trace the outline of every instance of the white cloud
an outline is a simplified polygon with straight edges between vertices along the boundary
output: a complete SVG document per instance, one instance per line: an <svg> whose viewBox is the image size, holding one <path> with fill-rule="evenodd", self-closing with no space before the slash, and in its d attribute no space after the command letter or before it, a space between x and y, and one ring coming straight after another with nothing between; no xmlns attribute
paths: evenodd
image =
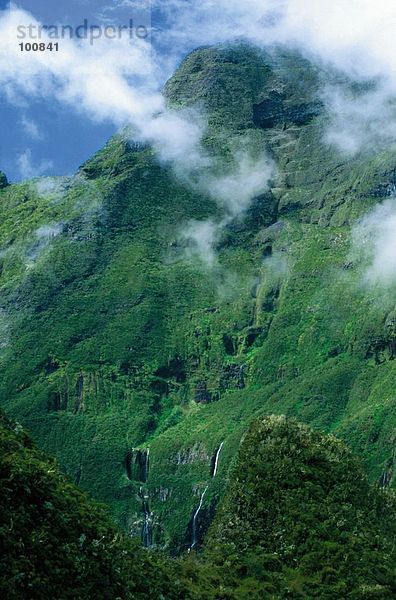
<svg viewBox="0 0 396 600"><path fill-rule="evenodd" d="M139 10L149 10L150 8L151 0L113 0L112 4L107 5L103 8L103 12L112 12L116 11L120 9L128 9L136 11Z"/></svg>
<svg viewBox="0 0 396 600"><path fill-rule="evenodd" d="M53 240L60 235L63 226L62 223L56 223L40 226L34 233L30 246L26 249L25 262L26 268L30 270L35 266L37 262L52 245Z"/></svg>
<svg viewBox="0 0 396 600"><path fill-rule="evenodd" d="M339 70L355 81L364 82L375 78L377 82L376 90L355 98L351 95L344 97L339 89L327 89L325 99L333 118L327 140L337 145L344 151L353 153L372 145L374 150L380 145L394 144L394 124L396 120L396 109L389 104L396 95L396 3L392 0L254 0L203 0L199 2L180 0L152 0L166 13L170 23L166 34L172 46L186 51L192 47L244 38L261 47L267 47L277 42L299 50L310 59ZM367 131L366 125L369 120L371 125Z"/></svg>
<svg viewBox="0 0 396 600"><path fill-rule="evenodd" d="M37 194L44 197L51 197L55 199L62 198L65 192L65 186L70 183L71 183L72 179L67 177L41 177L41 178L31 183L32 187Z"/></svg>
<svg viewBox="0 0 396 600"><path fill-rule="evenodd" d="M60 224L56 224L52 225L45 225L36 230L35 235L39 240L43 239L45 240L49 240L54 238L58 236L60 233L62 229L62 225Z"/></svg>
<svg viewBox="0 0 396 600"><path fill-rule="evenodd" d="M214 177L209 176L205 179L204 184L207 188L208 193L221 205L225 208L227 215L231 219L243 213L250 205L253 198L266 191L269 181L275 177L275 164L264 155L258 158L254 158L245 151L237 151L234 157L234 163L229 171L226 175Z"/></svg>
<svg viewBox="0 0 396 600"><path fill-rule="evenodd" d="M223 216L217 221L210 219L202 222L194 220L183 226L181 238L188 241L187 255L198 257L208 267L218 267L218 261L215 247L225 227L249 208L253 199L267 191L271 180L276 176L276 169L273 161L263 154L258 157L253 157L246 151L239 150L234 155L234 162L229 166L228 173L223 164L219 165L216 171L226 173L222 175L216 175L211 172L203 172L195 183L200 190L210 195L222 210ZM212 164L212 170L216 168Z"/></svg>
<svg viewBox="0 0 396 600"><path fill-rule="evenodd" d="M35 164L32 158L32 153L30 149L28 149L21 153L17 159L18 168L21 176L24 179L28 179L39 176L44 174L53 167L53 161L44 159Z"/></svg>
<svg viewBox="0 0 396 600"><path fill-rule="evenodd" d="M21 125L24 130L29 137L34 140L39 140L43 139L43 135L37 123L33 120L29 118L24 114L21 119Z"/></svg>
<svg viewBox="0 0 396 600"><path fill-rule="evenodd" d="M166 11L170 24L167 33L177 44L188 46L215 43L232 39L245 38L261 46L277 42L300 48L311 55L317 55L323 60L360 77L386 75L396 81L395 31L396 21L396 6L393 0L348 0L254 0L203 0L199 2L180 0L153 0L154 4Z"/></svg>
<svg viewBox="0 0 396 600"><path fill-rule="evenodd" d="M160 91L162 80L159 66L152 59L152 49L147 41L135 38L132 42L127 36L115 40L99 39L92 46L82 41L63 39L59 41L59 52L20 52L15 34L18 26L39 25L32 15L18 8L4 13L0 20L0 86L7 91L9 99L38 98L56 100L86 114L93 120L111 122L120 127L127 124L132 125L138 139L156 144L163 159L176 160L180 154L190 155L193 143L198 144L201 136L198 126L190 118L183 121L182 116L166 110L164 99ZM50 42L43 31L43 42Z"/></svg>
<svg viewBox="0 0 396 600"><path fill-rule="evenodd" d="M396 198L393 197L377 207L369 213L355 226L353 234L353 245L352 258L358 257L365 264L364 282L368 285L390 286L396 283Z"/></svg>
<svg viewBox="0 0 396 600"><path fill-rule="evenodd" d="M60 40L60 52L20 52L16 37L16 26L38 24L32 15L17 8L4 12L0 22L0 85L10 99L20 103L35 97L51 99L67 104L99 121L110 121L119 126L132 124L136 138L154 145L162 159L183 166L187 159L204 165L206 160L200 145L204 124L197 116L178 114L166 109L161 87L170 70L184 53L194 47L243 37L262 47L275 43L281 43L298 48L307 55L342 70L350 76L362 81L370 77L378 78L378 90L357 99L327 92L328 104L334 115L334 125L329 136L330 142L340 143L344 150L355 151L372 138L384 135L386 143L390 143L389 120L396 121L389 99L396 94L396 49L395 45L396 5L393 0L325 0L205 0L199 2L184 0L153 0L154 7L161 10L165 19L164 32L155 34L166 39L167 56L158 56L148 40L125 36L116 40L98 39L93 46L86 42L66 39ZM376 123L362 139L357 130L367 123L367 113Z"/></svg>
<svg viewBox="0 0 396 600"><path fill-rule="evenodd" d="M188 245L186 249L186 254L187 258L197 257L206 267L213 268L218 266L218 262L217 255L214 249L215 244L218 240L222 225L211 220L201 221L192 220L184 228L181 235L182 239L187 241Z"/></svg>
<svg viewBox="0 0 396 600"><path fill-rule="evenodd" d="M204 188L225 211L225 218L218 223L191 224L189 229L192 246L208 256L207 262L215 261L211 254L219 228L247 208L252 198L266 188L272 170L265 157L252 158L242 153L229 173L216 178L216 161L210 160L202 148L201 142L206 121L195 111L174 112L167 109L161 90L170 66L175 64L185 52L197 46L244 38L261 47L279 43L298 49L314 61L336 68L358 82L376 81L376 85L366 92L353 95L340 88L327 88L324 97L333 117L327 140L347 152L354 153L362 149L393 145L396 138L394 99L396 95L396 5L394 0L250 0L203 0L199 2L183 0L153 0L156 7L161 9L167 20L162 36L168 50L167 57L160 57L146 40L123 38L119 40L97 40L94 45L67 39L60 40L60 52L20 52L16 41L16 26L34 22L34 18L26 12L16 9L4 13L0 20L0 86L9 99L22 105L36 97L65 104L95 120L112 122L118 126L131 125L134 139L153 144L161 160L170 162L178 175ZM373 240L378 240L374 255L387 257L382 267L373 257L371 280L377 272L383 281L388 280L392 268L393 246L391 240L393 217L389 214L385 226L382 213L374 213L364 227L373 227ZM28 178L48 169L48 163L32 165L31 153L27 150L19 159L20 171Z"/></svg>

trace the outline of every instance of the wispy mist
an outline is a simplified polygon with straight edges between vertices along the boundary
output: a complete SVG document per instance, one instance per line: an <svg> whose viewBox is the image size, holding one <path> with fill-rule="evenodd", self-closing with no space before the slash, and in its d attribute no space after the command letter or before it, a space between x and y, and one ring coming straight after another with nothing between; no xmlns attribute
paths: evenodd
<svg viewBox="0 0 396 600"><path fill-rule="evenodd" d="M185 242L185 253L188 258L198 258L207 268L213 268L218 266L218 258L215 250L215 246L219 239L222 229L221 223L216 223L211 220L203 221L192 220L183 226L180 233L180 239Z"/></svg>
<svg viewBox="0 0 396 600"><path fill-rule="evenodd" d="M17 161L20 174L23 179L29 179L40 176L44 174L50 169L52 168L53 164L51 160L42 160L37 163L33 161L32 153L30 149L27 149L19 155Z"/></svg>
<svg viewBox="0 0 396 600"><path fill-rule="evenodd" d="M38 228L34 233L32 237L32 240L26 252L26 256L25 263L27 268L31 269L43 254L51 245L54 240L61 232L63 227L62 223L54 223L52 224L44 225Z"/></svg>
<svg viewBox="0 0 396 600"><path fill-rule="evenodd" d="M262 153L257 157L252 156L249 152L240 150L235 153L232 163L228 165L212 163L212 171L207 170L198 179L195 185L199 190L212 197L222 212L222 216L216 221L212 219L200 222L194 220L184 225L181 232L181 238L187 242L187 255L198 257L207 267L215 267L219 265L215 248L225 227L235 219L246 212L255 198L267 191L270 183L276 176L276 167L272 160ZM222 171L221 175L214 172Z"/></svg>
<svg viewBox="0 0 396 600"><path fill-rule="evenodd" d="M390 286L396 283L396 197L392 196L391 198L375 208L356 224L353 233L353 256L362 262L364 268L364 274L363 283L370 286L379 284L381 286Z"/></svg>
<svg viewBox="0 0 396 600"><path fill-rule="evenodd" d="M16 8L3 13L0 22L0 34L3 41L0 53L0 81L3 92L11 102L33 97L52 98L90 116L93 120L114 122L117 126L132 124L136 138L154 146L162 160L171 162L177 168L186 161L204 166L206 158L200 146L205 124L199 116L168 110L161 91L165 80L184 55L195 47L244 38L263 49L277 43L300 50L307 57L323 66L329 65L358 82L372 82L375 88L355 97L327 90L328 107L333 115L333 126L328 140L351 152L356 152L370 140L384 137L385 143L392 143L395 115L391 100L396 94L396 59L394 30L396 21L396 6L393 0L350 0L324 0L320 2L297 0L207 0L199 2L184 0L153 0L153 6L162 13L164 24L162 32L154 32L155 46L144 39L97 40L93 47L73 40L62 40L62 52L56 55L52 53L21 53L15 43L16 25L37 23L32 15Z"/></svg>
<svg viewBox="0 0 396 600"><path fill-rule="evenodd" d="M62 53L21 53L14 42L16 25L38 24L32 15L15 7L1 15L0 83L3 94L12 103L42 98L66 105L98 122L112 122L118 127L131 126L134 139L153 146L160 160L171 164L177 176L199 186L217 202L225 214L219 221L187 224L183 231L184 238L190 241L190 252L201 255L207 264L216 264L216 257L213 250L223 227L247 208L254 197L266 189L272 167L265 157L251 157L236 147L234 166L219 176L215 164L204 149L205 117L198 110L178 111L168 109L161 90L165 80L187 52L199 46L244 39L261 48L279 44L297 50L319 66L337 71L358 85L353 87L325 86L323 96L331 118L326 141L351 155L366 149L372 152L395 145L396 50L395 45L396 6L393 0L328 0L307 2L303 0L207 0L153 0L153 5L162 15L164 25L153 46L146 40L99 40L93 47L74 40L62 40ZM386 213L388 205L384 205L371 215L361 227L372 232L374 246L371 270L367 275L370 281L378 277L384 281L391 279L393 248L391 238L393 213ZM20 156L20 166L26 178L39 173L46 166L33 163L30 154Z"/></svg>

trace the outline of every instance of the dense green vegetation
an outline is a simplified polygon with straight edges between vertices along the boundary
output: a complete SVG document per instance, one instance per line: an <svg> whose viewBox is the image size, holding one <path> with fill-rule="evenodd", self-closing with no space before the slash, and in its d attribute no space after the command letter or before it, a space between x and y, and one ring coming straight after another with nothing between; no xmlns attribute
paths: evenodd
<svg viewBox="0 0 396 600"><path fill-rule="evenodd" d="M93 502L57 471L57 466L36 449L22 427L0 416L0 597L7 599L82 598L135 599L158 598L183 600L308 598L393 598L396 591L396 556L394 543L396 531L396 504L394 494L371 487L359 462L342 443L331 436L323 436L296 422L280 416L257 420L245 436L224 497L210 530L203 553L186 555L176 561L143 549L115 528L103 507Z"/></svg>
<svg viewBox="0 0 396 600"><path fill-rule="evenodd" d="M211 528L206 554L216 564L221 565L230 575L228 585L236 587L236 597L247 598L279 597L284 598L392 598L396 595L395 497L371 487L360 463L343 444L333 436L324 436L294 421L281 417L270 417L259 420L252 425L243 442L237 462L231 473L229 488Z"/></svg>
<svg viewBox="0 0 396 600"><path fill-rule="evenodd" d="M205 146L226 170L240 146L255 156L265 151L277 165L277 175L267 191L254 200L250 209L227 225L216 248L220 264L209 270L197 257L187 255L183 233L189 220L221 219L222 210L208 193L177 178L171 168L160 164L151 148L138 145L126 135L115 137L72 178L33 181L15 185L0 183L0 401L3 408L29 430L40 448L57 458L63 471L85 490L109 505L118 523L132 536L140 536L148 517L154 544L178 552L191 545L192 519L207 485L198 531L201 540L223 491L242 436L254 417L283 413L342 438L361 458L371 481L393 485L395 446L395 292L360 286L365 265L361 259L351 259L351 229L356 219L387 196L396 182L395 151L366 152L349 159L323 141L327 120L318 93L323 74L294 53L275 51L269 55L243 47L200 49L189 56L165 88L170 104L175 107L201 107L209 118ZM223 441L217 472L213 478L213 459ZM147 471L135 465L144 463L150 449Z"/></svg>
<svg viewBox="0 0 396 600"><path fill-rule="evenodd" d="M178 598L183 599L187 597L186 590L169 564L165 565L163 559L148 553L117 530L103 507L93 502L60 474L55 463L49 461L35 447L20 425L13 423L0 414L0 596L8 600L56 598L57 600L99 598L113 600L117 598Z"/></svg>

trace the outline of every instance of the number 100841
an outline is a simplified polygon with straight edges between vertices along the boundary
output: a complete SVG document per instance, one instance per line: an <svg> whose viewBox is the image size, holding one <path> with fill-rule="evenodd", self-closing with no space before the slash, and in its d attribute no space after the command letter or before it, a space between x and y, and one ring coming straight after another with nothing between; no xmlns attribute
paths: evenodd
<svg viewBox="0 0 396 600"><path fill-rule="evenodd" d="M37 43L23 42L19 44L20 50L28 52L32 51L37 52L37 51L41 52L46 51L59 51L59 42L54 43L50 42L51 43Z"/></svg>

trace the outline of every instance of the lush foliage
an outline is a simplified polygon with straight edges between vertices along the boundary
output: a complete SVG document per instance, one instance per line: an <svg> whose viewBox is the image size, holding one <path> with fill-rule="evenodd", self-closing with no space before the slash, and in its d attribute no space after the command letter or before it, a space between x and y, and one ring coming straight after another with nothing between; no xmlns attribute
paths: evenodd
<svg viewBox="0 0 396 600"><path fill-rule="evenodd" d="M70 482L60 475L54 462L50 462L37 450L21 427L0 416L0 596L8 600L56 598L60 600L98 598L113 600L118 599L179 598L184 600L188 595L170 564L165 566L163 559L147 553L136 543L129 540L116 529L104 508L90 500Z"/></svg>
<svg viewBox="0 0 396 600"><path fill-rule="evenodd" d="M335 600L341 598L394 598L396 591L396 555L394 542L396 535L396 510L395 495L371 487L361 465L344 444L332 436L324 436L295 421L280 417L271 417L254 422L242 443L237 463L231 472L230 485L211 529L206 557L224 568L228 585L236 588L236 597L326 598Z"/></svg>
<svg viewBox="0 0 396 600"><path fill-rule="evenodd" d="M393 598L396 592L396 559L394 542L396 531L396 504L394 494L371 487L359 462L342 443L331 436L323 436L296 422L282 417L272 417L256 421L245 436L224 497L209 533L203 552L174 560L143 549L115 528L103 507L95 503L57 472L57 465L37 450L21 427L0 416L0 597L8 600L56 598L60 600L71 598L135 599L226 600L294 598L311 599L368 598Z"/></svg>
<svg viewBox="0 0 396 600"><path fill-rule="evenodd" d="M189 56L165 88L172 106L203 107L209 124L204 143L226 173L240 147L255 158L264 151L277 163L277 174L268 191L254 200L250 209L226 227L216 249L220 266L210 269L187 251L184 233L189 221L221 218L222 210L204 190L186 185L169 167L160 164L151 149L132 142L129 135L115 137L72 178L27 182L17 185L0 184L0 402L4 409L30 431L38 446L54 456L71 479L109 505L118 522L132 536L141 535L145 517L140 488L148 495L155 544L179 551L190 546L192 518L207 485L199 526L201 539L223 490L241 438L254 417L272 414L286 414L341 437L362 459L372 482L384 477L392 485L395 450L395 292L361 287L365 265L359 257L351 258L351 228L356 218L388 196L396 182L395 151L365 152L350 159L323 142L327 118L317 97L322 74L300 57L288 52L263 53L243 47L202 49ZM149 477L143 483L138 472L130 467L130 457L150 448ZM211 476L214 455L224 440L216 477Z"/></svg>

